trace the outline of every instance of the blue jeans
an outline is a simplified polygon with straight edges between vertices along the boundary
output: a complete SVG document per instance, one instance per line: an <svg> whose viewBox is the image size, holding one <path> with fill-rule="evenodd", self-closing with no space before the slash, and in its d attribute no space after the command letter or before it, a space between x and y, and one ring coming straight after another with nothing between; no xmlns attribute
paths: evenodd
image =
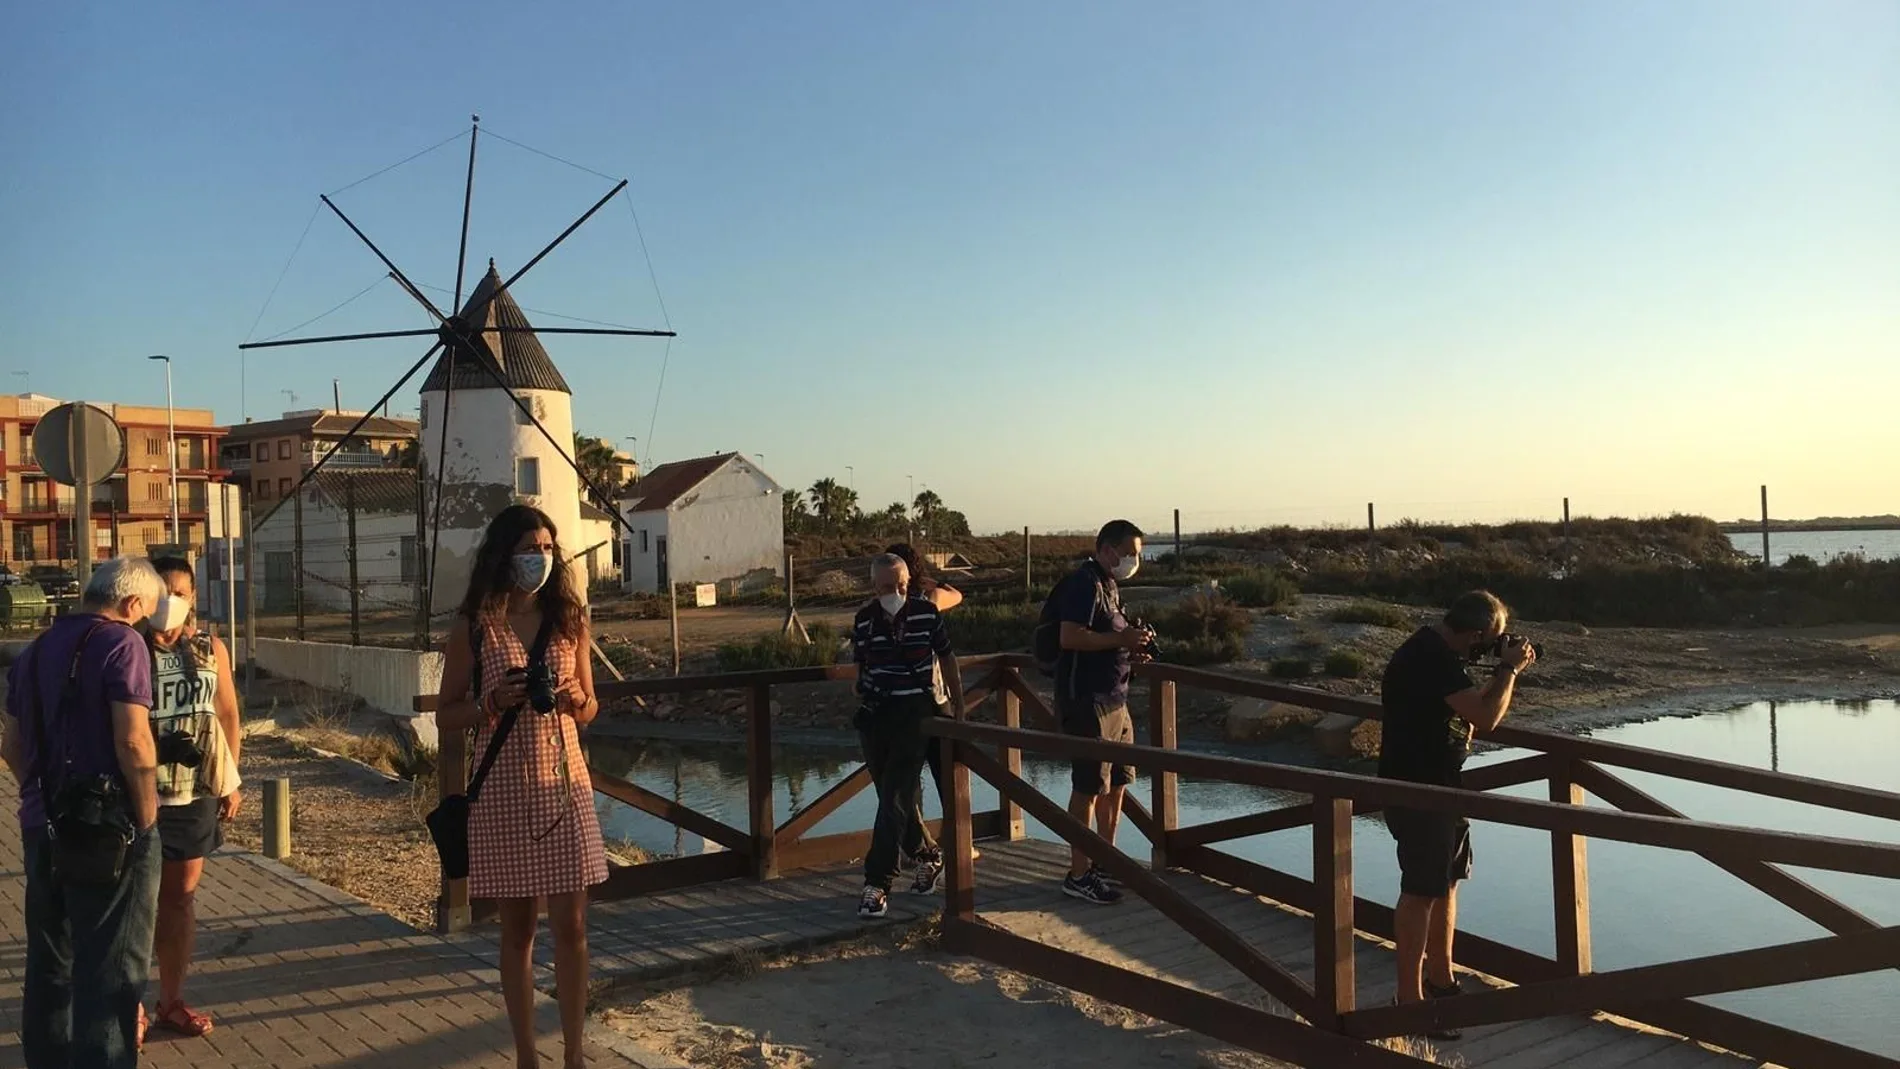
<svg viewBox="0 0 1900 1069"><path fill-rule="evenodd" d="M21 1036L27 1069L137 1069L137 1019L150 974L162 862L159 839L155 829L140 834L128 849L119 883L102 887L67 885L55 874L44 829L28 828L23 834L26 871L25 915L27 939Z"/></svg>

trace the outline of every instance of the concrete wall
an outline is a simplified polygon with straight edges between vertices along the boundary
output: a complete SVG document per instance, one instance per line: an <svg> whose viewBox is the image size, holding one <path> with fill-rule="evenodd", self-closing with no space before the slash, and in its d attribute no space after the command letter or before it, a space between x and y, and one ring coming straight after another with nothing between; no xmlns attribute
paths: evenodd
<svg viewBox="0 0 1900 1069"><path fill-rule="evenodd" d="M439 653L314 642L260 638L255 641L258 667L273 675L359 696L372 707L390 714L406 717L412 715L414 696L439 690L443 656Z"/></svg>
<svg viewBox="0 0 1900 1069"><path fill-rule="evenodd" d="M446 430L448 446L444 462L442 520L431 611L439 615L453 612L465 592L472 561L488 522L504 507L517 502L533 505L549 515L557 528L562 554L570 556L585 548L579 510L579 481L569 461L573 432L571 396L557 391L517 390L558 445L550 443L534 425L524 422L507 392L495 388L456 390L444 419L445 393L436 390L422 394L423 416L421 462L432 499L435 484L434 469ZM534 457L539 469L539 494L525 495L516 493L517 460ZM434 501L427 504L433 518Z"/></svg>
<svg viewBox="0 0 1900 1069"><path fill-rule="evenodd" d="M775 482L743 458L734 458L664 510L626 513L633 535L626 558L626 589L658 593L658 537L666 535L670 578L674 583L709 582L736 579L761 570L782 577L784 545L782 492ZM645 553L641 547L640 531L649 532Z"/></svg>

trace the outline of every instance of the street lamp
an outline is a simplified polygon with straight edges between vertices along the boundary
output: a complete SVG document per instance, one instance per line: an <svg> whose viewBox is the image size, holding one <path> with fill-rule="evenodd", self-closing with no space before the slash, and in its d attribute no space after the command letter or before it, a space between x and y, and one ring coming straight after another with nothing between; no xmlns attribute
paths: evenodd
<svg viewBox="0 0 1900 1069"><path fill-rule="evenodd" d="M855 492L855 471L854 467L850 465L846 465L848 474L848 486Z"/></svg>
<svg viewBox="0 0 1900 1069"><path fill-rule="evenodd" d="M177 445L175 433L175 411L173 406L172 361L168 355L156 354L147 356L148 360L162 361L165 366L165 375L167 395L167 450L169 462L170 502L170 521L171 541L174 546L180 545L177 455Z"/></svg>

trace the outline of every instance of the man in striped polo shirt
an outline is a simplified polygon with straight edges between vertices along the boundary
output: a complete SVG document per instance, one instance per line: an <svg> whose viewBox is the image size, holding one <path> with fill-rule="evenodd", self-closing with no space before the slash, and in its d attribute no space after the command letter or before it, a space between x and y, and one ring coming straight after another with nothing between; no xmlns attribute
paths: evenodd
<svg viewBox="0 0 1900 1069"><path fill-rule="evenodd" d="M908 567L900 557L885 553L873 561L874 598L859 611L853 625L853 651L859 674L857 689L860 701L856 724L879 804L870 849L865 858L865 884L859 906L861 918L886 916L888 892L899 867L900 848L907 834L915 834L921 800L920 776L926 757L926 738L920 729L925 719L937 714L933 668L940 664L955 715L962 714L962 692L956 662L941 615L924 595L910 596ZM912 892L934 894L942 875L941 854L925 832Z"/></svg>

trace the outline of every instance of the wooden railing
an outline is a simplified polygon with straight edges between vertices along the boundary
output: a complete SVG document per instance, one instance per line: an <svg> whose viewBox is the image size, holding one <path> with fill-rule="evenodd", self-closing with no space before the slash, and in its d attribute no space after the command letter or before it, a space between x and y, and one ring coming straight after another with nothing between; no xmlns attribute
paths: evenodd
<svg viewBox="0 0 1900 1069"><path fill-rule="evenodd" d="M995 699L998 724L937 719L924 729L946 740L946 809L938 828L948 863L944 932L946 945L1272 1056L1326 1065L1418 1065L1417 1059L1366 1042L1381 1037L1601 1010L1797 1069L1900 1069L1899 1061L1692 1000L1700 996L1900 967L1900 928L1881 925L1778 866L1790 865L1900 879L1900 846L1693 821L1609 770L1628 769L1898 821L1899 794L1522 727L1501 728L1488 739L1535 752L1467 771L1464 790L1178 750L1175 697L1182 686L1372 719L1382 716L1377 701L1171 664L1139 667L1149 684L1148 745L1130 745L1058 735L1056 718L1022 674L1030 659L1018 654L965 659L968 710ZM1396 805L1537 829L1550 835L1555 957L1460 932L1459 961L1517 986L1403 1006L1359 1007L1353 953L1354 930L1394 938L1393 910L1354 894L1351 818ZM1025 812L1042 822L1302 1019L1304 1023L1029 940L986 924L975 911L970 841L1023 836ZM737 828L595 769L594 789L727 848L724 852L617 867L599 895L612 898L731 878L769 879L785 871L861 857L869 831L810 837L809 831L870 783L862 767L778 825L773 810L771 687L855 678L850 666L612 682L598 687L602 701L669 693L742 689L747 693L747 827ZM1824 938L1608 972L1593 972L1586 842L1591 837L1695 853L1834 934ZM1151 858L1141 864L1100 838L1022 778L1023 752L1064 760L1095 760L1134 765L1152 779L1152 809L1126 794L1123 812L1151 845ZM1313 982L1254 948L1155 874L1168 867L1196 872L1313 914ZM1183 776L1308 795L1309 801L1188 827L1178 827L1178 782ZM1311 825L1314 879L1303 878L1217 849L1225 841ZM466 779L467 747L460 733L443 734L441 784L446 794ZM446 927L480 917L459 881L445 883L439 916ZM998 809L971 813L972 772L998 790ZM1549 785L1548 802L1486 793L1539 780ZM1614 808L1585 807L1586 791Z"/></svg>

